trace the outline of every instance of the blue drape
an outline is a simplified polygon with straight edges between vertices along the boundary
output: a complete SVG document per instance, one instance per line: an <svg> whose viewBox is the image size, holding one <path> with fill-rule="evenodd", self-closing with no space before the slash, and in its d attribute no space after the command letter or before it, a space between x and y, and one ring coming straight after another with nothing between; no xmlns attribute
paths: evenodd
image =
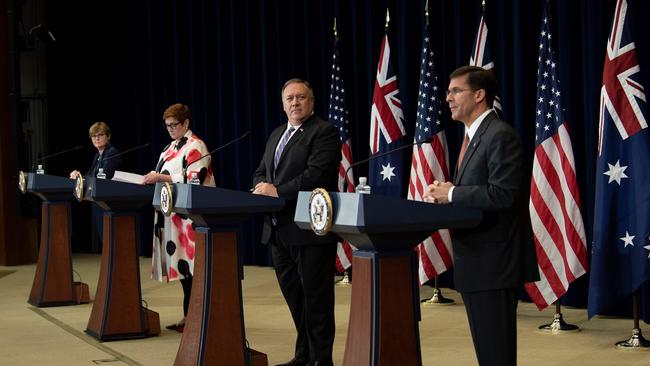
<svg viewBox="0 0 650 366"><path fill-rule="evenodd" d="M86 139L87 128L94 120L106 120L113 129L113 142L121 151L151 139L153 148L126 156L128 169L142 173L152 170L159 153L170 139L162 125L161 114L168 105L180 101L192 108L191 128L213 149L251 129L252 137L217 154L212 162L218 186L243 190L251 187L251 175L260 160L268 133L286 120L281 108L280 89L284 81L293 77L306 78L314 87L317 113L323 118L327 115L333 19L336 15L351 125L350 133L355 161L368 157L369 113L387 7L391 13L389 34L403 105L408 140L412 138L417 100L420 48L424 26L424 0L410 1L364 0L294 1L232 0L214 1L102 1L47 3L47 18L58 39L48 48L48 94L50 150L73 146ZM599 95L606 44L616 0L553 1L551 9L566 112L572 137L587 237L591 241ZM507 0L488 0L486 17L491 50L500 87L504 118L518 128L531 164L534 145L535 90L539 33L543 1ZM481 11L480 0L431 0L429 7L441 88L446 88L449 73L458 66L467 64ZM646 87L650 87L650 39L642 27L650 8L650 2L630 0L628 14ZM251 264L268 264L267 248L258 244L260 219L245 223L242 235L244 262ZM585 307L589 276L582 276L563 299L568 304ZM446 128L453 165L460 145L460 124L451 121ZM53 162L50 171L66 172L69 164L86 161L84 157L73 157L66 161ZM366 175L368 167L361 167L355 175ZM646 301L645 312L650 319L650 301Z"/></svg>

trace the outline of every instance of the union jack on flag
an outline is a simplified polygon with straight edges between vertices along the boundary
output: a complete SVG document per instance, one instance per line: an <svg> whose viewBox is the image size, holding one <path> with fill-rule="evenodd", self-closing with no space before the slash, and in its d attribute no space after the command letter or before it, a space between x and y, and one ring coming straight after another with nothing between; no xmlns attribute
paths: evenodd
<svg viewBox="0 0 650 366"><path fill-rule="evenodd" d="M544 12L540 34L538 66L535 156L533 164L529 209L540 275L540 281L524 284L531 298L541 311L566 293L571 282L586 272L588 264L585 230L580 210L580 198L576 176L572 144L564 115L559 77L559 71L552 45L551 25L546 5Z"/></svg>
<svg viewBox="0 0 650 366"><path fill-rule="evenodd" d="M485 20L485 14L483 13L480 19L478 28L473 45L473 50L469 64L471 66L479 66L489 71L493 74L495 74L494 63L490 55L490 52L488 44L488 29ZM495 96L493 107L500 112L502 111L501 101L499 97Z"/></svg>
<svg viewBox="0 0 650 366"><path fill-rule="evenodd" d="M430 42L430 28L427 21L422 47L418 100L415 129L414 142L431 139L430 143L415 144L413 148L408 193L407 199L411 200L422 201L427 186L435 180L444 181L449 181L449 171L448 152L441 107L443 100L440 96L437 75L435 71L434 56ZM419 283L423 284L445 271L452 266L452 246L449 230L445 229L437 231L417 246L419 261Z"/></svg>
<svg viewBox="0 0 650 366"><path fill-rule="evenodd" d="M403 113L400 100L398 96L399 92L397 78L393 71L388 36L384 35L382 42L381 52L378 65L371 109L370 144L370 151L372 155L402 146L405 133L403 122ZM396 196L401 196L402 152L398 151L370 161L368 182L372 188L373 193Z"/></svg>
<svg viewBox="0 0 650 366"><path fill-rule="evenodd" d="M650 191L647 184L650 179L650 137L645 115L646 99L643 87L640 83L640 69L627 18L627 1L619 0L616 5L612 28L608 39L601 92L598 151L596 170L596 185L593 238L588 311L590 317L605 311L631 295L650 277Z"/></svg>
<svg viewBox="0 0 650 366"><path fill-rule="evenodd" d="M351 146L349 135L349 125L348 112L345 102L345 90L340 63L340 53L338 47L338 38L336 38L334 45L330 91L330 95L328 119L332 123L338 128L340 138L342 145L342 159L339 166L339 171L338 188L340 192L354 192L355 188L352 170L347 170L353 161L352 157ZM353 246L347 241L338 242L337 249L336 268L339 273L341 273L351 266Z"/></svg>

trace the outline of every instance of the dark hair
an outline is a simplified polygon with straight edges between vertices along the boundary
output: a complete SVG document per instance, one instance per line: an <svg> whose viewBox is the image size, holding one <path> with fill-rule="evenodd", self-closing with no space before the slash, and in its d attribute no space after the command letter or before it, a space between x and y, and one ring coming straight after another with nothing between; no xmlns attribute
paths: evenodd
<svg viewBox="0 0 650 366"><path fill-rule="evenodd" d="M162 117L163 121L171 117L177 119L178 122L182 123L186 120L189 120L191 116L189 106L179 103L169 106L164 112Z"/></svg>
<svg viewBox="0 0 650 366"><path fill-rule="evenodd" d="M466 75L468 75L467 81L470 88L474 91L482 89L485 91L485 96L487 104L491 109L496 95L498 91L498 87L496 79L493 74L489 71L477 66L462 66L453 71L450 75L450 79Z"/></svg>
<svg viewBox="0 0 650 366"><path fill-rule="evenodd" d="M296 83L305 85L308 89L310 93L310 97L313 98L314 96L313 89L309 82L305 80L298 78L292 78L285 82L283 86L281 92L281 96L288 85Z"/></svg>

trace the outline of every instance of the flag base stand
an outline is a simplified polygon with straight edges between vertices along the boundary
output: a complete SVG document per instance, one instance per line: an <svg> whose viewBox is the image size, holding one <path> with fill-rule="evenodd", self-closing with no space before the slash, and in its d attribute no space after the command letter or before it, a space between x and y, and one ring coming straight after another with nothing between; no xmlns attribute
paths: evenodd
<svg viewBox="0 0 650 366"><path fill-rule="evenodd" d="M554 320L551 323L539 326L539 330L542 332L546 332L554 334L566 333L575 332L579 332L580 328L576 325L566 323L563 319L562 313L557 312L554 316Z"/></svg>
<svg viewBox="0 0 650 366"><path fill-rule="evenodd" d="M445 298L439 288L434 288L434 293L432 297L426 300L423 300L422 303L426 305L454 305L455 303L454 299Z"/></svg>
<svg viewBox="0 0 650 366"><path fill-rule="evenodd" d="M438 276L436 276L434 282L434 292L431 298L422 301L423 304L428 305L451 305L455 304L455 300L446 298L443 296L438 284Z"/></svg>
<svg viewBox="0 0 650 366"><path fill-rule="evenodd" d="M344 271L343 272L343 278L334 281L334 286L350 286L352 283L352 276L350 276L350 271L353 269L349 268Z"/></svg>
<svg viewBox="0 0 650 366"><path fill-rule="evenodd" d="M632 330L632 335L627 341L621 341L616 343L616 349L631 349L646 350L650 350L650 341L646 340L643 336L640 328L636 328Z"/></svg>
<svg viewBox="0 0 650 366"><path fill-rule="evenodd" d="M343 276L341 280L335 281L335 285L338 286L347 286L351 285L351 280L349 276L347 269L343 274Z"/></svg>

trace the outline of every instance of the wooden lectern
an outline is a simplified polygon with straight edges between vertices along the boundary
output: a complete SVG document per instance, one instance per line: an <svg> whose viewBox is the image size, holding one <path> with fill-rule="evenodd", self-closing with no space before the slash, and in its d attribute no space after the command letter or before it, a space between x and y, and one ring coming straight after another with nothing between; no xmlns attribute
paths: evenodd
<svg viewBox="0 0 650 366"><path fill-rule="evenodd" d="M454 207L450 205L438 205L379 195L369 195L354 193L329 193L332 199L333 213L332 231L358 248L353 254L354 280L352 284L350 318L343 365L354 366L422 365L418 323L420 319L418 274L415 247L437 229L446 228L472 227L480 222L482 215L479 210ZM299 192L295 220L299 227L310 230L309 207L310 192Z"/></svg>
<svg viewBox="0 0 650 366"><path fill-rule="evenodd" d="M24 175L26 192L30 192L42 199L41 210L42 214L40 246L37 267L28 301L32 305L39 307L57 306L84 303L89 303L88 284L73 281L71 250L71 221L70 202L73 198L74 181L68 178L50 175L20 172Z"/></svg>
<svg viewBox="0 0 650 366"><path fill-rule="evenodd" d="M178 366L183 365L264 366L268 364L266 355L247 347L245 333L241 283L243 272L237 245L237 232L239 223L257 213L279 211L284 205L284 199L256 195L246 192L187 184L168 185L172 190L173 211L189 216L193 221L196 228L195 253L193 280L189 310L180 346L174 364ZM157 210L161 210L161 192L163 184L157 183L154 204Z"/></svg>
<svg viewBox="0 0 650 366"><path fill-rule="evenodd" d="M84 200L95 202L104 210L103 221L102 254L100 272L94 301L86 332L101 341L105 341L141 338L160 334L160 321L157 313L142 307L139 260L137 248L138 238L137 234L141 226L138 219L137 210L151 203L154 187L89 177L84 182Z"/></svg>

